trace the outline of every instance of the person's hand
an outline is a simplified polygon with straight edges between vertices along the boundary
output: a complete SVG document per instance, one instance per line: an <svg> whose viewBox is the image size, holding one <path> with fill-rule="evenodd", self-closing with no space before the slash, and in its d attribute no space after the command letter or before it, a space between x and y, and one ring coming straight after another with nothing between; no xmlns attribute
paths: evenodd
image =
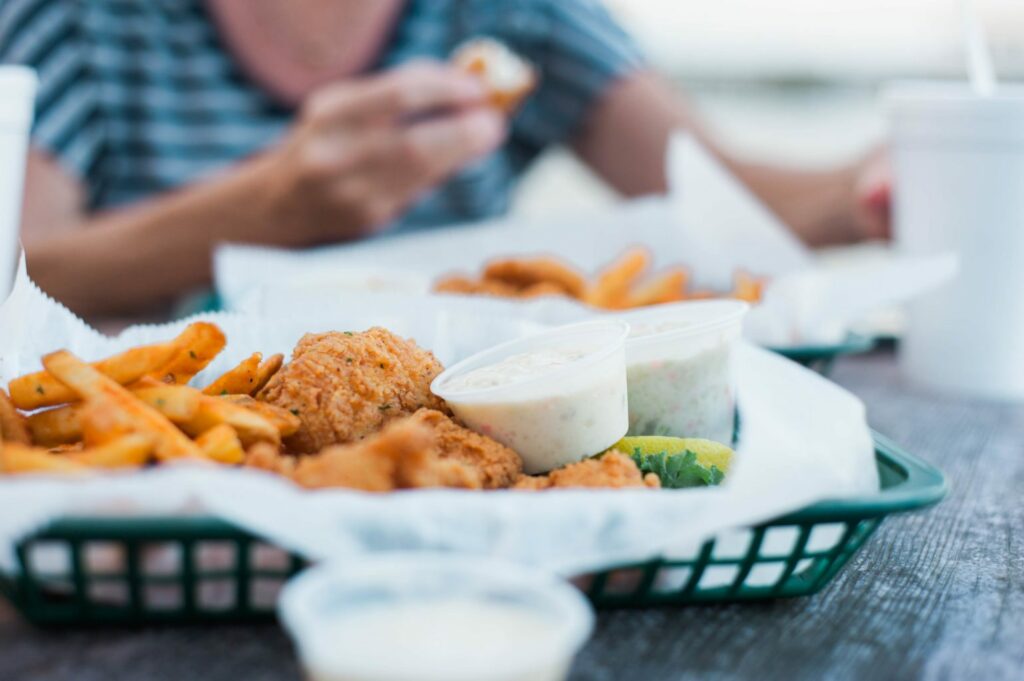
<svg viewBox="0 0 1024 681"><path fill-rule="evenodd" d="M866 240L890 238L892 229L892 174L888 152L883 148L879 148L868 155L858 165L854 188L856 220L860 238Z"/></svg>
<svg viewBox="0 0 1024 681"><path fill-rule="evenodd" d="M374 77L330 85L309 96L292 131L280 147L261 160L260 200L266 200L270 214L268 240L286 245L304 245L362 237L386 226L421 195L473 161L493 151L505 138L505 120L499 112L486 106L486 94L477 79L437 62L415 62Z"/></svg>

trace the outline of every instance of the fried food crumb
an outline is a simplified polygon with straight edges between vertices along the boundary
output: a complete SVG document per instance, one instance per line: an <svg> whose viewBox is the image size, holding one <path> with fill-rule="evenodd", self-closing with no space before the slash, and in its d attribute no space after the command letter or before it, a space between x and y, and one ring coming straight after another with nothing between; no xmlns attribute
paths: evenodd
<svg viewBox="0 0 1024 681"><path fill-rule="evenodd" d="M546 475L538 476L521 475L513 488L520 490L538 490L579 487L594 488L660 488L660 480L654 473L643 475L631 458L619 452L611 450L598 458L587 459L555 470Z"/></svg>

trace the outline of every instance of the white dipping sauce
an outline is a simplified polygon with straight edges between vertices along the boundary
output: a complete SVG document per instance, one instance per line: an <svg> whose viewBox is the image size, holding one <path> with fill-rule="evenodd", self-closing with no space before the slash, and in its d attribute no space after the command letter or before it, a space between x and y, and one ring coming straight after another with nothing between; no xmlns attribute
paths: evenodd
<svg viewBox="0 0 1024 681"><path fill-rule="evenodd" d="M480 367L448 381L445 386L454 391L474 390L505 385L520 380L542 375L555 368L561 367L583 358L594 350L581 348L566 348L547 348L532 352L514 354L494 364Z"/></svg>
<svg viewBox="0 0 1024 681"><path fill-rule="evenodd" d="M568 641L559 640L561 631L557 623L537 612L515 604L461 597L441 598L356 605L322 622L303 647L304 661L313 680L318 681L559 681L566 678L573 652Z"/></svg>
<svg viewBox="0 0 1024 681"><path fill-rule="evenodd" d="M610 330L621 335L604 344L589 337L552 340L549 346L536 341L532 350L495 357L495 361L460 372L457 365L453 374L439 377L433 387L467 426L502 443L516 451L523 459L525 473L532 474L543 473L606 450L624 435L628 427L627 392L624 349L621 343L626 331L625 325ZM610 335L607 326L603 331L606 337Z"/></svg>

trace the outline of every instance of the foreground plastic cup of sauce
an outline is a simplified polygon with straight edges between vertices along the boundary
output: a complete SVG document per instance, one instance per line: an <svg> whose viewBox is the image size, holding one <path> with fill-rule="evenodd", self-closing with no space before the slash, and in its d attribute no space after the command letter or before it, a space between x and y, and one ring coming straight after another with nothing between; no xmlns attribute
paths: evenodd
<svg viewBox="0 0 1024 681"><path fill-rule="evenodd" d="M495 439L520 454L527 474L543 473L606 450L626 433L628 421L625 361L625 340L629 331L628 324L614 319L562 326L540 334L502 344L468 358L443 372L431 383L433 392L444 399L456 415L472 429Z"/></svg>
<svg viewBox="0 0 1024 681"><path fill-rule="evenodd" d="M630 324L631 330L626 346L630 435L663 435L704 438L729 444L733 437L735 408L735 385L732 356L734 347L742 332L742 320L749 308L745 302L730 300L717 300L669 304L615 315Z"/></svg>
<svg viewBox="0 0 1024 681"><path fill-rule="evenodd" d="M397 553L357 559L351 562L322 565L305 572L285 587L278 607L281 620L294 639L304 667L312 681L560 681L566 678L573 658L594 628L592 611L579 591L550 574L490 559L467 556L414 553Z"/></svg>

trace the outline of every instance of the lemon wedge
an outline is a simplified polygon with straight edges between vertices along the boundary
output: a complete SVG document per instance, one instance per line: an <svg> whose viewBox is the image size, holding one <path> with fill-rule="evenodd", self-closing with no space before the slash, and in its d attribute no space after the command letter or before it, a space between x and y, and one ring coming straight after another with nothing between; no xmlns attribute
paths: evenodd
<svg viewBox="0 0 1024 681"><path fill-rule="evenodd" d="M626 454L632 454L637 451L642 455L655 455L663 452L669 456L681 454L688 450L694 453L699 464L709 469L714 464L723 474L727 473L734 454L733 450L726 445L715 441L697 438L682 438L666 436L626 436L612 447Z"/></svg>

